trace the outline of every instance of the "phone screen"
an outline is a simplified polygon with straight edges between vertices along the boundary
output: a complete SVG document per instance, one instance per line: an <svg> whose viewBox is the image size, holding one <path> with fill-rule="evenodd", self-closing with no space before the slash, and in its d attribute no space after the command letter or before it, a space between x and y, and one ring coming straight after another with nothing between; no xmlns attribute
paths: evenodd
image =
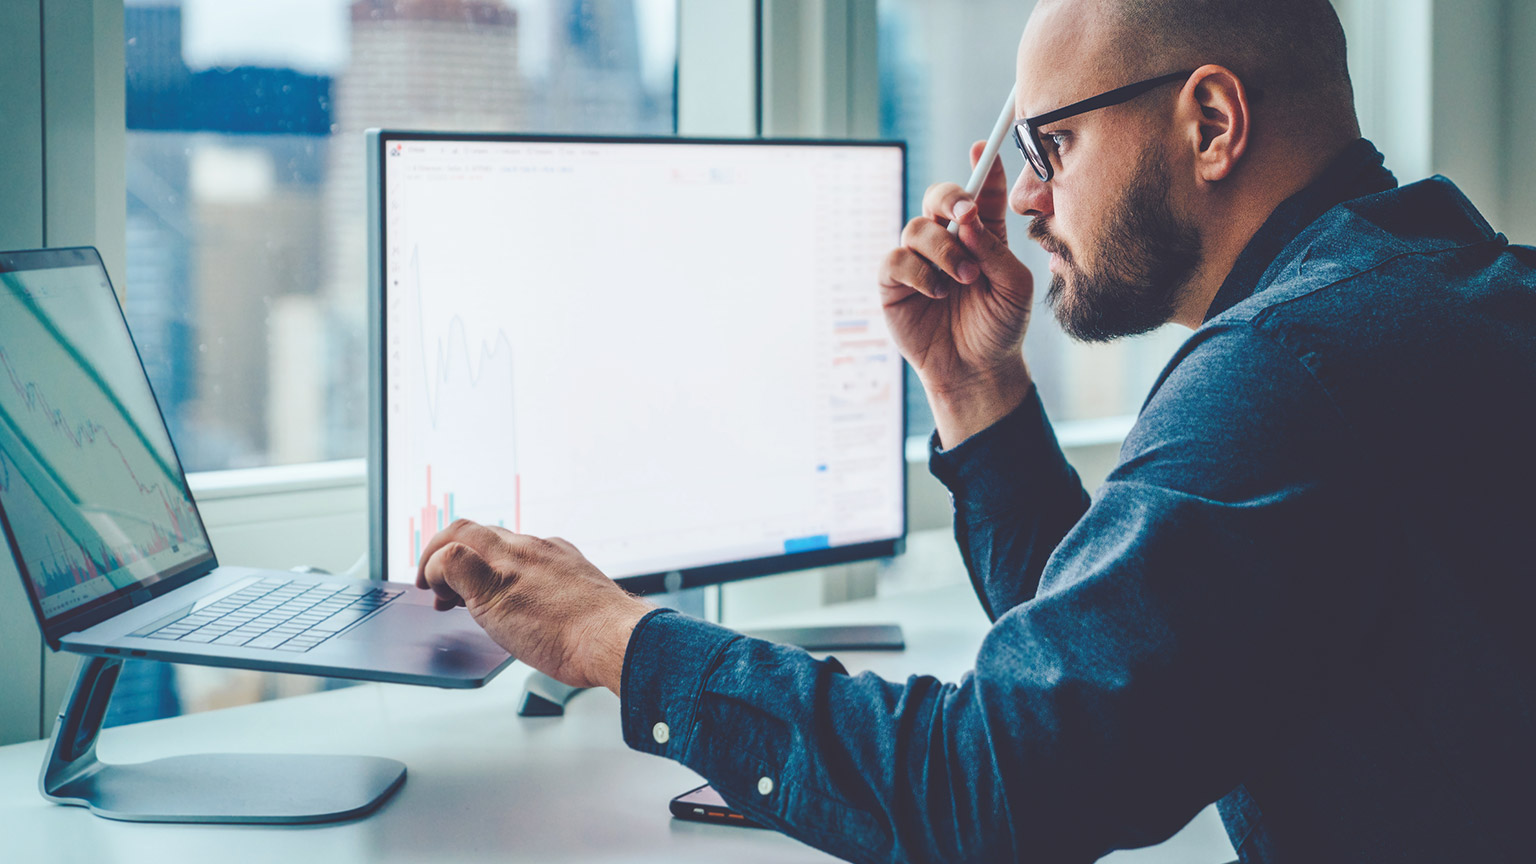
<svg viewBox="0 0 1536 864"><path fill-rule="evenodd" d="M678 818L748 827L762 827L747 817L731 808L717 792L709 785L704 785L678 796L672 800L670 807L672 814Z"/></svg>

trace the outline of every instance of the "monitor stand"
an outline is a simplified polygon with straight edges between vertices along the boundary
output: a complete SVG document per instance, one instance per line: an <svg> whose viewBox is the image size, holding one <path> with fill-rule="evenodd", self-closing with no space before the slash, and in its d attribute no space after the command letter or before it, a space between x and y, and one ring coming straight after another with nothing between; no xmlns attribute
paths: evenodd
<svg viewBox="0 0 1536 864"><path fill-rule="evenodd" d="M812 651L853 650L866 651L899 651L905 648L903 632L898 624L876 624L872 625L831 625L749 630L742 631L743 635L796 646ZM537 717L562 716L567 701L583 688L567 685L535 670L526 679L518 710L520 716Z"/></svg>
<svg viewBox="0 0 1536 864"><path fill-rule="evenodd" d="M57 722L40 778L42 796L57 803L85 807L103 818L137 822L213 823L317 823L355 818L371 812L403 783L407 766L395 760L366 756L215 754L177 756L137 764L115 765L98 761L95 750L107 706L121 669L121 660L84 656Z"/></svg>

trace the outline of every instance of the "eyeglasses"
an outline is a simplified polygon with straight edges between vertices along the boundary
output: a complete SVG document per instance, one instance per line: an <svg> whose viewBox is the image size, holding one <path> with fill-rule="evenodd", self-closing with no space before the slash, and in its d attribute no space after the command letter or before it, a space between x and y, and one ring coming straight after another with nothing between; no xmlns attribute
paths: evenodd
<svg viewBox="0 0 1536 864"><path fill-rule="evenodd" d="M1044 151L1038 130L1042 126L1095 110L1126 102L1158 86L1178 80L1187 79L1195 70L1172 73L1114 89L1098 95L1034 117L1016 121L1014 128L1014 140L1030 165L1041 181L1048 182L1053 178L1054 170Z"/></svg>

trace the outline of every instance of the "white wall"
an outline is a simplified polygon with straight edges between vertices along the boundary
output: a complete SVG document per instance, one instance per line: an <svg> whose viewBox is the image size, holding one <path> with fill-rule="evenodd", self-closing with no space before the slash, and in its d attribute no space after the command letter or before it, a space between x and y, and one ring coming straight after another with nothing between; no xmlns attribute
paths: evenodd
<svg viewBox="0 0 1536 864"><path fill-rule="evenodd" d="M40 12L37 4L0 3L0 119L0 150L10 168L0 170L0 201L6 202L0 213L0 249L32 248L42 245L42 170ZM0 744L37 737L40 720L38 696L41 672L41 643L19 576L8 553L0 552Z"/></svg>
<svg viewBox="0 0 1536 864"><path fill-rule="evenodd" d="M1435 0L1431 27L1433 34L1431 115L1429 128L1432 170L1451 178L1495 226L1502 224L1509 203L1503 168L1505 150L1500 133L1508 84L1504 77L1502 20L1509 5L1501 0Z"/></svg>
<svg viewBox="0 0 1536 864"><path fill-rule="evenodd" d="M0 3L0 195L0 249L80 245L97 245L111 272L122 273L125 247L123 6L120 0L44 0ZM74 658L45 652L15 568L7 555L0 567L0 743L35 738L49 725L73 671Z"/></svg>
<svg viewBox="0 0 1536 864"><path fill-rule="evenodd" d="M1494 226L1506 231L1514 242L1536 245L1536 3L1529 0L1506 0L1500 24L1503 39L1502 98L1497 104L1503 123L1495 135L1503 144L1504 181L1502 187L1506 195L1503 224ZM1466 94L1466 98L1485 99L1485 94Z"/></svg>
<svg viewBox="0 0 1536 864"><path fill-rule="evenodd" d="M1334 0L1349 39L1351 72L1363 134L1377 144L1400 181L1407 184L1440 173L1455 182L1497 229L1506 231L1514 242L1536 242L1536 166L1531 165L1536 143L1536 4L1526 0Z"/></svg>

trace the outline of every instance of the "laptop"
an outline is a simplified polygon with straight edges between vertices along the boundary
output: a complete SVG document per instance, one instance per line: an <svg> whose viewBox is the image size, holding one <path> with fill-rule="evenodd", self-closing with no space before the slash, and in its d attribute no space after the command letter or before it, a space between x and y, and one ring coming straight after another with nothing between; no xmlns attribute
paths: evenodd
<svg viewBox="0 0 1536 864"><path fill-rule="evenodd" d="M102 261L92 247L0 253L0 523L45 639L51 649L107 658L131 658L454 688L481 687L511 662L511 656L491 640L464 609L437 612L430 591L403 584L220 565Z"/></svg>

